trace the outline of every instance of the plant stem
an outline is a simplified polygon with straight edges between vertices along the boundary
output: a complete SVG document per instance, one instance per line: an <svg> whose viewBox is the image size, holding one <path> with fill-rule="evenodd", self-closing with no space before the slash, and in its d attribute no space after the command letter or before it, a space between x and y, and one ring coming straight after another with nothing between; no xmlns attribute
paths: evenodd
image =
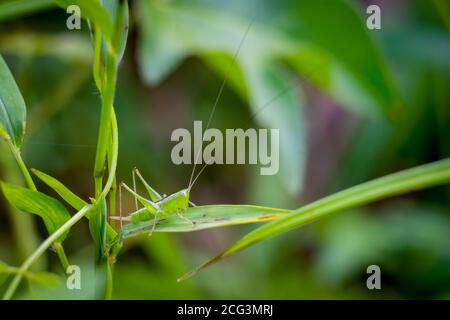
<svg viewBox="0 0 450 320"><path fill-rule="evenodd" d="M10 139L6 139L6 140L11 151L25 180L28 187L34 191L38 191L27 168L21 156L20 149L14 145ZM55 242L54 245L56 251L63 269L65 272L69 264L68 259L63 248L62 244L59 242Z"/></svg>
<svg viewBox="0 0 450 320"><path fill-rule="evenodd" d="M61 242L55 242L53 245L55 249L61 263L64 272L66 272L68 267L70 264L67 257L65 253Z"/></svg>
<svg viewBox="0 0 450 320"><path fill-rule="evenodd" d="M5 209L9 216L12 225L19 261L25 260L34 250L40 243L40 239L36 231L36 221L32 215L24 214L14 207L8 204ZM7 144L0 146L0 162L2 169L2 178L13 183L20 183L22 177L17 168L15 160L11 161L10 157L6 157L7 153ZM41 271L45 268L43 263L34 266L36 271Z"/></svg>
<svg viewBox="0 0 450 320"><path fill-rule="evenodd" d="M6 140L11 151L24 178L27 185L31 190L36 191L37 191L36 187L28 170L21 156L20 149L13 144L11 140L12 139L6 139Z"/></svg>
<svg viewBox="0 0 450 320"><path fill-rule="evenodd" d="M111 300L112 296L113 288L113 263L109 258L106 264L106 280L105 299L107 300Z"/></svg>
<svg viewBox="0 0 450 320"><path fill-rule="evenodd" d="M12 297L18 286L23 276L27 271L33 263L35 263L44 252L62 235L67 231L88 213L91 208L92 210L92 205L86 205L66 222L65 224L58 229L45 240L28 258L22 265L18 270L18 273L17 273L8 287L3 297L4 300L8 300Z"/></svg>
<svg viewBox="0 0 450 320"><path fill-rule="evenodd" d="M111 52L108 56L106 70L106 82L104 86L104 90L102 92L102 104L98 137L96 156L95 161L94 174L96 198L99 199L100 192L102 188L102 183L104 172L107 149L109 143L113 110L113 104L115 92L116 76L117 70L116 57Z"/></svg>

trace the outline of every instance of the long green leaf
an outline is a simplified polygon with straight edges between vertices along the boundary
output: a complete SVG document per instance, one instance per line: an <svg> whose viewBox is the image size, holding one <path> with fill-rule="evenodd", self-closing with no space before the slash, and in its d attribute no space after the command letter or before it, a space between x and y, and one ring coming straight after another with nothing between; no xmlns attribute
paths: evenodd
<svg viewBox="0 0 450 320"><path fill-rule="evenodd" d="M57 200L42 193L14 185L2 182L1 186L5 196L12 205L23 212L32 213L40 216L43 220L50 235L58 229L71 218L65 207ZM59 241L63 241L67 233L60 237Z"/></svg>
<svg viewBox="0 0 450 320"><path fill-rule="evenodd" d="M201 270L219 261L225 257L242 250L256 243L304 225L332 213L340 211L397 195L403 194L409 192L443 184L450 182L450 158L402 171L355 186L319 200L296 210L291 215L264 225L251 232L239 240L233 245L215 257L183 276L178 280L183 280L192 276Z"/></svg>
<svg viewBox="0 0 450 320"><path fill-rule="evenodd" d="M102 0L102 4L106 11L109 15L114 25L114 35L113 44L117 53L117 63L119 64L122 59L126 46L128 34L129 24L129 11L127 1L119 0ZM103 43L103 57L106 62L107 52L107 48L105 43Z"/></svg>
<svg viewBox="0 0 450 320"><path fill-rule="evenodd" d="M71 191L63 184L55 178L36 169L32 169L32 171L37 177L51 188L56 192L70 205L77 210L81 210L88 203L82 199L75 194ZM106 227L106 236L108 244L114 241L118 236L118 234L113 227L108 224ZM96 215L93 211L86 214L86 218L90 220Z"/></svg>
<svg viewBox="0 0 450 320"><path fill-rule="evenodd" d="M0 137L6 139L10 139L15 146L19 147L22 142L25 130L26 108L23 98L9 69L1 55L0 56Z"/></svg>
<svg viewBox="0 0 450 320"><path fill-rule="evenodd" d="M154 230L156 232L190 232L213 228L235 225L267 221L280 218L290 214L289 210L280 209L248 205L210 205L204 206L189 207L183 214L183 218L177 215L170 216L166 218L157 220ZM130 237L145 233L151 232L153 228L154 220L137 223L131 223L124 226L123 231L124 238Z"/></svg>
<svg viewBox="0 0 450 320"><path fill-rule="evenodd" d="M52 188L55 191L70 205L77 210L80 210L88 203L76 195L58 180L40 171L35 169L31 169L34 174L42 181Z"/></svg>

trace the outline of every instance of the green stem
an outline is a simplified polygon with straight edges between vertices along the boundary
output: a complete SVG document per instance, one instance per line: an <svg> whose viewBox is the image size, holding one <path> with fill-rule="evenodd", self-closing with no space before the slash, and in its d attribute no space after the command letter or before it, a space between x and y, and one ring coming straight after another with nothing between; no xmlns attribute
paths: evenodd
<svg viewBox="0 0 450 320"><path fill-rule="evenodd" d="M35 222L33 215L24 214L11 205L7 205L6 211L10 217L16 244L17 253L20 261L25 260L34 250L39 245L40 240L36 230ZM20 183L22 176L17 169L16 161L10 161L10 157L6 157L7 153L7 144L0 146L0 162L2 169L3 178L7 181L10 181L14 183ZM35 266L35 271L42 271L45 264L41 263Z"/></svg>
<svg viewBox="0 0 450 320"><path fill-rule="evenodd" d="M108 261L106 265L106 281L105 298L106 300L110 300L112 299L113 285L113 262L108 259Z"/></svg>
<svg viewBox="0 0 450 320"><path fill-rule="evenodd" d="M31 190L36 191L37 191L36 187L28 170L21 156L20 149L13 144L11 140L12 139L6 139L6 140L11 151L17 163L19 168L23 175L26 183Z"/></svg>
<svg viewBox="0 0 450 320"><path fill-rule="evenodd" d="M113 103L114 99L117 69L116 58L112 53L108 55L106 70L106 81L102 95L103 96L98 137L97 148L94 171L96 197L98 200L101 189L104 172L107 149L109 142L112 116L113 112Z"/></svg>
<svg viewBox="0 0 450 320"><path fill-rule="evenodd" d="M19 168L23 175L27 185L32 191L38 191L27 168L21 156L20 149L14 145L10 139L6 139L9 147L17 163ZM55 242L54 246L64 271L66 270L69 265L68 259L63 248L62 244L59 242Z"/></svg>
<svg viewBox="0 0 450 320"><path fill-rule="evenodd" d="M27 260L22 264L17 273L8 287L3 297L4 300L8 300L12 297L18 286L23 276L27 271L52 244L62 235L67 231L81 219L87 214L92 207L92 205L86 205L66 222L65 224L58 229L52 234L35 250L33 254L29 256Z"/></svg>
<svg viewBox="0 0 450 320"><path fill-rule="evenodd" d="M64 250L61 242L55 242L53 245L61 263L61 264L64 271L65 273L70 264Z"/></svg>

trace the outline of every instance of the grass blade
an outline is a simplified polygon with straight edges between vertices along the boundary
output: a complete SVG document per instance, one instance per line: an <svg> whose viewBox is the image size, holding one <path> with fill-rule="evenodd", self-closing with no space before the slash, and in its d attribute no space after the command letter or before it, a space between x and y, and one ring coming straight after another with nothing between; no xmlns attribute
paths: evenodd
<svg viewBox="0 0 450 320"><path fill-rule="evenodd" d="M290 214L289 210L247 205L211 205L207 206L190 207L183 214L184 219L177 215L170 216L156 221L155 232L188 232L202 230L212 228L251 223L267 221L283 217ZM123 229L123 237L127 238L151 231L153 227L153 220L142 222L136 224L132 223L125 225Z"/></svg>
<svg viewBox="0 0 450 320"><path fill-rule="evenodd" d="M179 282L192 276L209 266L232 254L242 250L254 244L277 235L299 227L325 216L329 214L401 194L443 184L450 182L450 158L442 160L385 176L347 189L329 196L293 211L293 214L264 225L246 235L220 254L180 278Z"/></svg>

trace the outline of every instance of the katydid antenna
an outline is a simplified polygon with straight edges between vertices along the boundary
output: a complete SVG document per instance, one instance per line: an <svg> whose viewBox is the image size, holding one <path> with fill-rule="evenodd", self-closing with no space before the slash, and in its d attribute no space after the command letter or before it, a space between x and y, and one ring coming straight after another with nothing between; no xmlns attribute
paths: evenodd
<svg viewBox="0 0 450 320"><path fill-rule="evenodd" d="M229 68L220 86L218 94L216 98L212 109L207 123L206 130L208 130L210 126L211 122L219 101L224 90L226 84L228 80L229 75L235 64L239 53L248 34L252 25L256 18L256 14L254 14L246 29L242 38L234 55ZM188 188L190 190L194 183L203 171L206 166L210 164L208 162L203 166L198 175L194 178L195 168L201 152L201 149L199 149L196 155L192 172L190 178Z"/></svg>

